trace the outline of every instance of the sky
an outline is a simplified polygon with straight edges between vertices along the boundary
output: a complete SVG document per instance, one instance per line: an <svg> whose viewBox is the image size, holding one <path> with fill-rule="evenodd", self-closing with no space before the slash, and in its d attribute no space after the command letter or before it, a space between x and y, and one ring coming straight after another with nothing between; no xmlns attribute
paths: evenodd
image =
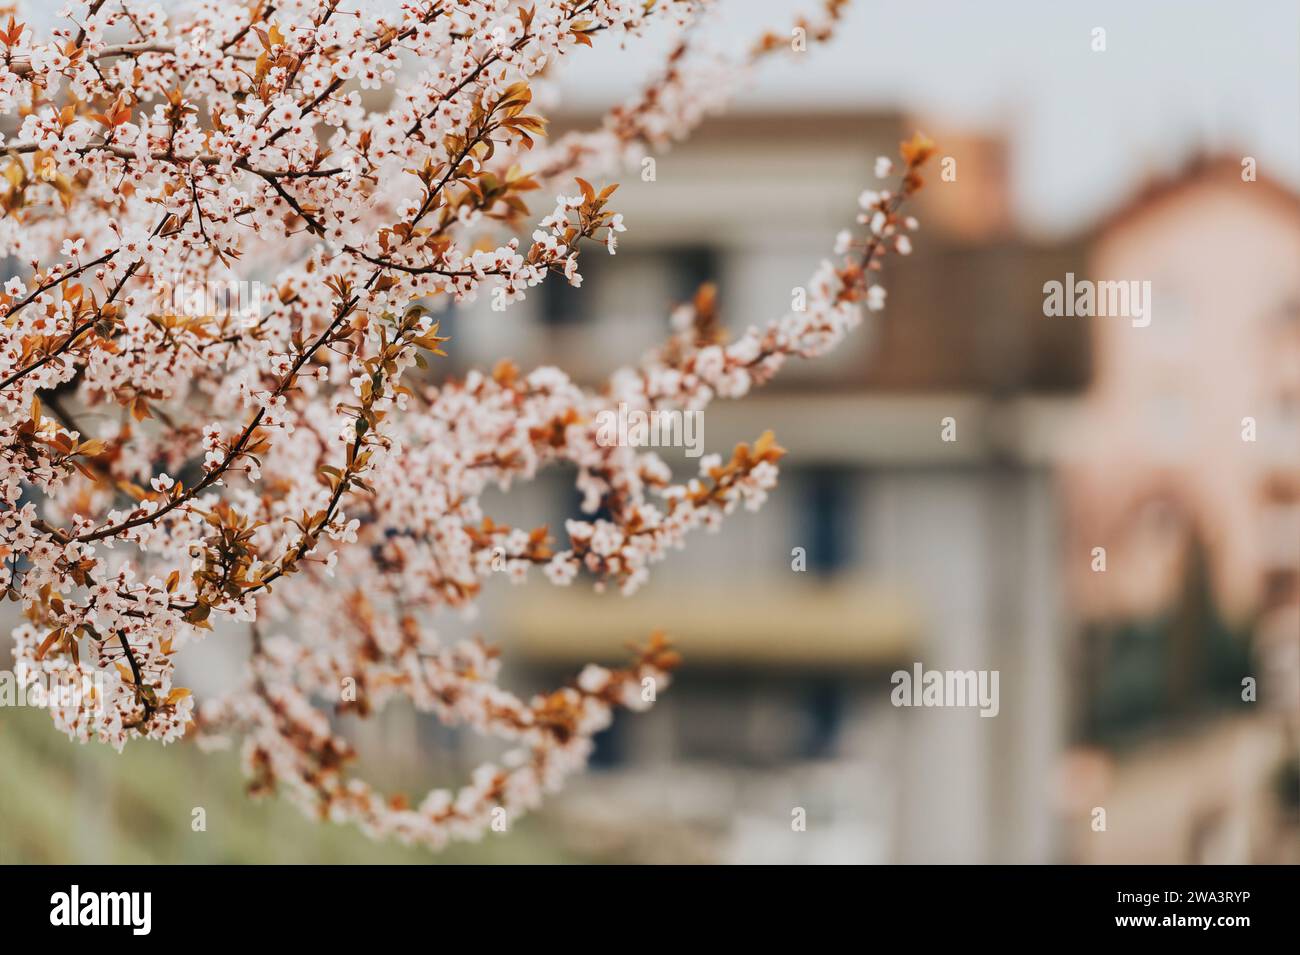
<svg viewBox="0 0 1300 955"><path fill-rule="evenodd" d="M755 84L732 109L821 108L903 109L949 128L1003 132L1011 143L1015 209L1028 230L1049 233L1087 226L1152 175L1178 168L1190 153L1201 150L1256 158L1260 172L1300 190L1300 1L1291 0L1131 0L1108 2L1053 0L854 0L834 42L765 65ZM565 102L588 109L610 104L632 92L669 41L661 35L645 46L588 50L567 65L563 89ZM795 12L817 6L814 0L723 0L709 35L721 43L744 43L765 27L791 24ZM1090 49L1096 26L1106 30L1106 51Z"/></svg>

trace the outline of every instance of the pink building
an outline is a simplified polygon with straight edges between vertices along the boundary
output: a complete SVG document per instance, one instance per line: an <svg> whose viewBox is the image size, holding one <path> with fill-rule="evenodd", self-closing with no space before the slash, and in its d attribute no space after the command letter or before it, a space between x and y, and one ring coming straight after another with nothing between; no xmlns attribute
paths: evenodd
<svg viewBox="0 0 1300 955"><path fill-rule="evenodd" d="M1081 402L1076 429L1063 445L1064 496L1069 516L1067 568L1076 612L1086 624L1076 668L1084 685L1084 741L1102 748L1077 748L1066 778L1071 811L1080 816L1107 808L1108 832L1075 826L1074 852L1079 861L1288 861L1276 833L1295 824L1294 763L1300 708L1300 250L1300 198L1235 159L1197 162L1175 178L1153 185L1099 227L1091 244L1087 280L1151 282L1148 315L1042 319L1087 323L1093 337L1093 382Z"/></svg>
<svg viewBox="0 0 1300 955"><path fill-rule="evenodd" d="M1151 281L1150 324L1141 328L1125 317L1062 318L1058 321L1088 321L1093 335L1093 382L1084 405L1083 426L1067 469L1078 549L1074 576L1081 609L1090 616L1125 616L1167 606L1177 592L1186 548L1193 535L1207 547L1216 600L1232 618L1295 601L1300 542L1300 199L1265 177L1245 182L1241 164L1229 160L1199 163L1174 179L1153 186L1099 228L1091 250L1090 279ZM1107 573L1093 572L1091 548L1106 547Z"/></svg>

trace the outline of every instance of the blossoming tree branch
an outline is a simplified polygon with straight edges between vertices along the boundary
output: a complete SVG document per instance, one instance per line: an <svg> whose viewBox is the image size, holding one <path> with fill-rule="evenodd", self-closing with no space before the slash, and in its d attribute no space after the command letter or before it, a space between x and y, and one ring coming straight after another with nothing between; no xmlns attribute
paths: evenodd
<svg viewBox="0 0 1300 955"><path fill-rule="evenodd" d="M72 738L123 747L130 740L238 742L254 791L284 791L310 814L433 847L483 831L497 808L521 814L581 765L615 707L643 708L679 661L663 637L651 635L624 670L589 666L556 692L524 700L498 685L498 653L484 642L441 643L432 625L440 609L471 607L499 558L516 581L537 566L550 584L636 589L655 564L699 529L715 530L740 504L755 510L775 484L781 450L770 435L701 461L698 476L679 484L655 453L597 442L595 419L606 408L701 410L714 399L737 399L772 378L789 358L823 355L885 299L878 272L889 252L906 252L913 221L900 213L933 146L920 136L903 145L901 167L879 159L880 188L861 194L855 223L809 283L807 308L728 336L708 287L676 312L664 347L590 391L550 366L525 372L508 362L435 387L423 370L450 346L436 319L440 309L489 293L517 303L543 281L580 284L583 256L613 253L624 225L605 177L684 136L724 102L762 58L789 50L791 30L760 35L739 59L702 47L689 29L708 4L697 0L407 0L399 6L356 0L198 0L174 11L137 0L71 2L47 37L17 16L0 25L1 251L11 266L0 297L0 584L26 617L12 634L17 672L94 680L95 692L50 707L55 724ZM352 749L331 725L331 710L367 716L399 697L436 718L502 739L509 751L458 789L435 789L417 802L383 794L349 772ZM548 142L529 85L596 43L628 44L661 19L681 32L661 72L595 128ZM567 461L591 517L527 531L495 521L480 499ZM245 679L201 705L175 679L177 661L197 640L231 640L239 627L253 634ZM172 290L249 280L264 282L255 310L178 309ZM844 4L831 0L793 29L813 42L829 38ZM535 220L536 195L557 196Z"/></svg>

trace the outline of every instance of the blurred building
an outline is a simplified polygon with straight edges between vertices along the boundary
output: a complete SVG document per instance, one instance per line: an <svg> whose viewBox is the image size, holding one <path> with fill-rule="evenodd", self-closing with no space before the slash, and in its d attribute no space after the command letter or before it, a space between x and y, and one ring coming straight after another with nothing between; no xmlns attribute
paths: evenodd
<svg viewBox="0 0 1300 955"><path fill-rule="evenodd" d="M524 683L563 681L587 660L620 660L626 643L662 627L678 642L688 662L661 708L620 722L602 739L596 774L576 784L591 801L566 799L559 810L579 815L573 831L591 839L593 818L611 818L605 832L627 852L672 855L678 842L714 860L893 861L1043 861L1057 857L1059 842L1048 783L1065 740L1067 713L1061 667L1068 624L1059 567L1062 531L1052 469L1060 419L1088 379L1087 329L1042 321L1040 279L1078 260L1078 245L1035 242L1016 232L1007 209L1005 161L999 141L969 135L960 141L956 182L931 181L914 255L889 262L887 316L822 361L790 364L773 384L740 402L716 402L705 414L705 443L720 452L771 427L788 450L781 486L758 517L740 515L657 568L650 584L631 599L538 585L505 593L483 629L505 643ZM555 362L592 383L664 339L669 311L705 281L716 281L724 318L734 330L783 315L840 228L851 224L875 156L894 153L911 128L900 116L796 114L716 119L680 149L658 158L655 182L625 181L617 196L631 231L615 258L587 256L580 294L551 282L518 308L452 318L457 360L482 365L509 353L526 367ZM890 674L917 661L929 668L1001 671L1000 714L986 720L973 710L900 710L889 704ZM560 527L577 505L567 475L550 475L492 504L503 520ZM807 811L807 833L790 830L795 808ZM804 548L807 571L792 570L793 549ZM940 439L947 417L956 421L957 440Z"/></svg>
<svg viewBox="0 0 1300 955"><path fill-rule="evenodd" d="M1275 430L1242 455L1238 420L1250 410L1272 430L1294 413L1294 324L1295 198L1267 181L1242 185L1238 169L1214 163L1137 197L1085 234L1057 241L1026 237L1010 212L1006 149L996 135L938 134L958 173L949 183L931 169L914 256L889 262L887 312L826 359L787 367L772 385L740 402L716 402L705 414L705 443L720 452L771 427L788 450L781 486L758 517L740 516L658 567L650 584L631 599L538 585L501 594L484 629L510 646L517 681L540 686L568 679L586 660L619 661L626 643L661 627L678 640L687 662L663 707L619 721L602 739L596 769L555 812L573 838L621 857L737 861L1009 862L1138 858L1166 861L1257 858L1260 836L1282 825L1269 792L1281 758L1277 730L1232 705L1252 664L1248 636L1225 621L1241 608L1285 604L1284 570L1298 567L1269 509L1293 507L1295 471ZM733 330L783 314L838 229L849 223L876 154L891 154L912 126L898 115L802 114L720 118L658 162L655 182L626 180L617 196L632 230L615 258L587 256L581 293L552 282L516 310L453 318L458 360L483 365L506 353L529 365L558 363L591 383L663 340L669 312L704 280L717 282L723 315ZM1158 312L1147 329L1117 320L1045 317L1043 283L1066 275L1153 279ZM1001 713L892 707L890 674L915 662L937 669L999 669ZM1183 536L1177 560L1128 556L1140 509L1180 482L1202 495L1164 495L1202 536ZM551 475L496 502L503 520L559 527L577 506L567 475ZM1179 584L1130 605L1094 593L1089 539L1105 528L1111 563L1101 582L1122 592L1177 562ZM1141 827L1151 838L1088 840L1087 794L1114 801L1110 827ZM1171 406L1188 443L1174 460L1158 458ZM1250 578L1257 586L1235 602L1209 578ZM1216 420L1239 454L1200 444ZM1214 786L1225 757L1246 781ZM807 811L807 833L790 829L795 809ZM792 549L804 548L807 572L792 571ZM941 421L952 417L958 440L941 440ZM1232 309L1248 319L1249 332L1233 332ZM1198 555L1211 563L1195 580Z"/></svg>

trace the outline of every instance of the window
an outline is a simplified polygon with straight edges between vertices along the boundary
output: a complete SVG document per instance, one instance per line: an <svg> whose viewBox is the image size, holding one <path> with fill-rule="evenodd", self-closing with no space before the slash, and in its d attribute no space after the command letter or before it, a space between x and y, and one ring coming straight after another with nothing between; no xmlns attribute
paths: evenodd
<svg viewBox="0 0 1300 955"><path fill-rule="evenodd" d="M616 256L609 256L593 244L579 258L579 271L583 277L582 287L574 288L558 274L553 274L533 293L539 296L539 319L547 326L566 327L601 318L609 303L632 291L639 295L649 295L644 307L652 314L663 316L665 322L672 304L691 300L702 283L717 281L719 258L714 249L706 246L681 246L649 251L620 250Z"/></svg>
<svg viewBox="0 0 1300 955"><path fill-rule="evenodd" d="M806 470L803 480L803 524L796 529L797 536L806 542L808 572L828 576L848 566L853 556L854 528L856 513L851 472L843 467L818 467Z"/></svg>
<svg viewBox="0 0 1300 955"><path fill-rule="evenodd" d="M692 300L700 286L707 282L719 283L719 257L715 249L705 246L692 246L672 249L664 254L671 277L671 294L674 302L684 302Z"/></svg>
<svg viewBox="0 0 1300 955"><path fill-rule="evenodd" d="M539 300L539 318L547 326L570 326L586 321L590 316L590 308L593 298L590 286L599 283L602 269L592 261L600 261L595 255L580 256L580 272L583 277L583 287L574 288L561 274L551 273L536 290Z"/></svg>

